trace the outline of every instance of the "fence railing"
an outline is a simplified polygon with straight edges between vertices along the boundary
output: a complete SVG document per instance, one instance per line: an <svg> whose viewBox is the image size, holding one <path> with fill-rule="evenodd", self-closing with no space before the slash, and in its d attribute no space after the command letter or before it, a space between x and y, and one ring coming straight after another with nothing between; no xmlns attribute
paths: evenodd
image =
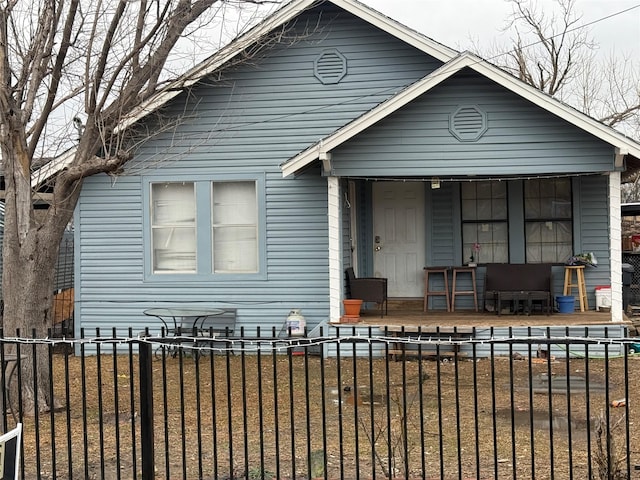
<svg viewBox="0 0 640 480"><path fill-rule="evenodd" d="M477 341L474 332L466 338L414 334L405 338L370 329L368 336L340 329L343 337L281 338L273 331L227 338L144 336L132 332L100 331L71 340L2 337L0 341L0 359L3 365L2 432L8 431L19 422L23 424L21 478L36 479L266 479L477 478L604 479L633 478L640 456L640 402L634 402L640 388L639 356L627 353L636 340L604 337L553 337L549 335L497 338L490 334ZM46 375L45 387L36 388L39 375Z"/></svg>

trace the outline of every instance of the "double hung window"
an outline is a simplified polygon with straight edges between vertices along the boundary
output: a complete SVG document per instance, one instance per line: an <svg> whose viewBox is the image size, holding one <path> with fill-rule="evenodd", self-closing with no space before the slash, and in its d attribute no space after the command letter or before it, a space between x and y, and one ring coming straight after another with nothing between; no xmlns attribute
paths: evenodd
<svg viewBox="0 0 640 480"><path fill-rule="evenodd" d="M524 196L526 259L527 263L561 263L567 260L572 254L573 249L572 220L572 203L571 182L569 178L558 178L556 179L538 179L528 180L524 185Z"/></svg>
<svg viewBox="0 0 640 480"><path fill-rule="evenodd" d="M152 273L215 274L236 274L257 273L259 269L259 219L256 181L240 181L159 182L150 184L150 216Z"/></svg>
<svg viewBox="0 0 640 480"><path fill-rule="evenodd" d="M475 262L490 263L505 263L509 261L508 252L508 211L507 182L495 181L479 181L461 184L462 239L463 243L463 260L466 262L471 260L472 255Z"/></svg>

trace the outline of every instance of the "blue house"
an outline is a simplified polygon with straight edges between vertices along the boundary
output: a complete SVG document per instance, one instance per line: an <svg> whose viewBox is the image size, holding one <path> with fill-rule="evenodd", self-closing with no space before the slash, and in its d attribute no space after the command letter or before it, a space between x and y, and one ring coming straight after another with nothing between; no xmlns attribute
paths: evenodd
<svg viewBox="0 0 640 480"><path fill-rule="evenodd" d="M136 148L135 157L118 177L99 175L86 179L75 215L75 329L161 327L141 312L155 306L200 306L237 309L237 323L248 330L280 328L291 309L301 309L309 327L341 318L345 267L354 266L358 275L387 277L390 298L423 298L423 266L465 264L473 252L478 265L478 290L482 296L483 263L554 263L555 293L561 293L564 261L576 252L594 252L599 264L585 275L591 308L596 285L612 285L612 322L623 320L620 214L620 188L626 171L640 160L640 144L525 84L472 53L460 53L406 27L354 0L294 0L167 88L122 125L150 135ZM65 156L48 166L48 173L65 166Z"/></svg>

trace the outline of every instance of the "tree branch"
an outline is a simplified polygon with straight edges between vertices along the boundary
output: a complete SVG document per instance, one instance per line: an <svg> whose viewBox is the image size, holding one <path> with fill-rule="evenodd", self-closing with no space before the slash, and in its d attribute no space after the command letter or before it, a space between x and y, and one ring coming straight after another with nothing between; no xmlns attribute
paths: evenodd
<svg viewBox="0 0 640 480"><path fill-rule="evenodd" d="M47 97L44 105L42 109L42 115L39 116L30 132L31 138L29 149L30 155L33 156L37 147L38 141L48 121L57 97L60 84L63 74L63 70L66 60L68 51L71 46L71 39L74 25L79 4L79 0L71 0L60 42L60 47L55 57L55 62L51 71L51 80L47 90ZM51 46L49 49L49 56L51 53Z"/></svg>

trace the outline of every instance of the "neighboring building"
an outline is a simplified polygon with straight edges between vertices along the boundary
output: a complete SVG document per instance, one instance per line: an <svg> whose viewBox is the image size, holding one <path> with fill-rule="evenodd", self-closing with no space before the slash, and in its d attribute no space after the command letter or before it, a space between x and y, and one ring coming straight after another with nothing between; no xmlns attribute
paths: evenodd
<svg viewBox="0 0 640 480"><path fill-rule="evenodd" d="M141 311L152 306L202 305L237 309L238 324L248 329L280 327L291 309L301 309L309 326L340 318L345 267L355 265L359 276L387 276L391 298L422 298L424 265L459 265L466 262L475 243L480 244L478 287L482 296L483 262L555 263L555 293L562 292L562 263L575 252L593 252L600 263L585 276L592 309L595 285L612 285L612 321L622 320L620 185L625 170L640 159L640 144L538 91L472 54L457 52L407 28L353 0L295 0L180 80L181 90L170 88L132 118L153 128L153 118L145 113L160 108L163 116L183 119L173 131L160 132L147 140L119 178L100 175L86 179L75 215L75 328L132 327L136 332L150 324ZM247 61L241 61L244 49L254 52ZM65 165L62 160L50 166L50 172Z"/></svg>

